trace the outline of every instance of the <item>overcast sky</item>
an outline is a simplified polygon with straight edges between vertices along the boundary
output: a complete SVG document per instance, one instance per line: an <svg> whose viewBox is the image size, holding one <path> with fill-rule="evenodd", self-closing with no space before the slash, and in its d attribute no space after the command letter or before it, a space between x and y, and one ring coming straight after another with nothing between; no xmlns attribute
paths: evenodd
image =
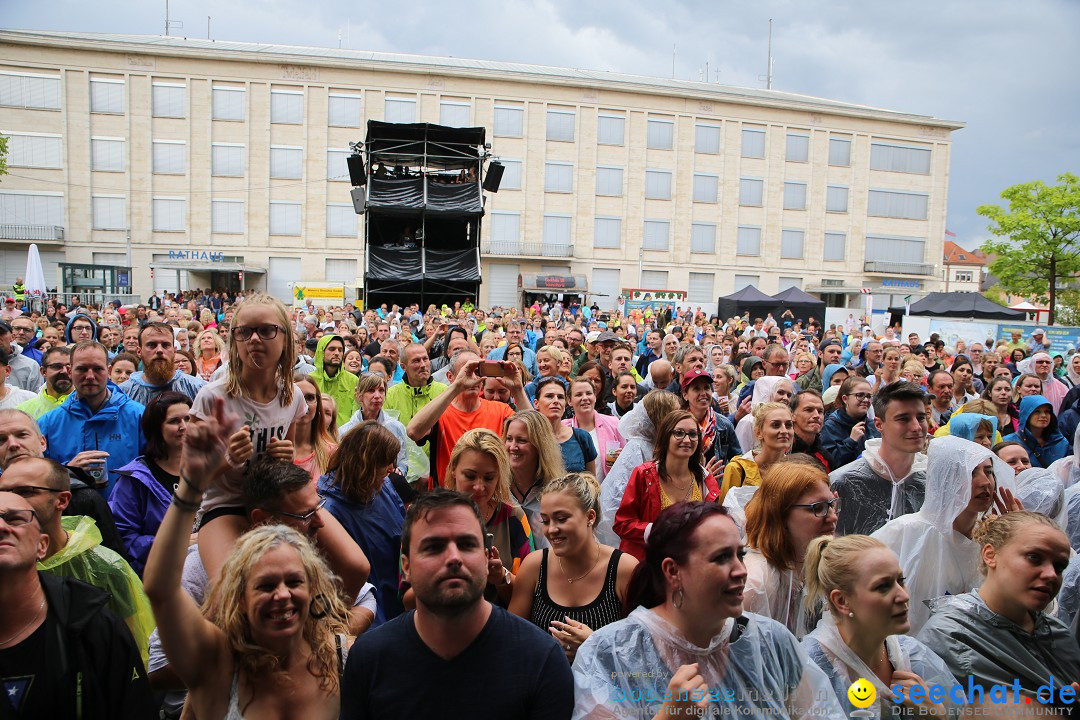
<svg viewBox="0 0 1080 720"><path fill-rule="evenodd" d="M977 246L986 235L986 221L975 213L977 205L997 201L1004 186L1037 178L1052 183L1062 171L1080 172L1080 42L1080 0L911 0L889 3L860 0L669 0L662 2L603 0L483 0L460 2L421 0L360 2L340 0L170 0L171 19L184 23L171 34L206 38L208 14L214 39L338 47L360 49L523 62L670 77L675 45L675 75L682 79L701 79L707 62L711 81L757 89L765 85L768 19L773 18L773 88L966 122L954 135L947 225L964 245ZM163 34L166 0L118 0L27 2L0 0L4 28L148 34Z"/></svg>

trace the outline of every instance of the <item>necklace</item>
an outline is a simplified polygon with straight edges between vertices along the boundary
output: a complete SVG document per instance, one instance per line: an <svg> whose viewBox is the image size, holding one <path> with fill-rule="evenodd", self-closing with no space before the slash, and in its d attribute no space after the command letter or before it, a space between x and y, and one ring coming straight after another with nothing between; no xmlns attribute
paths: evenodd
<svg viewBox="0 0 1080 720"><path fill-rule="evenodd" d="M0 646L5 646L12 641L19 637L38 617L45 604L45 597L43 597L42 601L32 618L14 635L4 640L0 640Z"/></svg>
<svg viewBox="0 0 1080 720"><path fill-rule="evenodd" d="M563 562L561 556L556 556L559 562L560 568L569 585L588 576L595 568L598 563L600 556L600 548L599 543L596 543L596 557L593 564L587 572L576 578L571 578L567 575L563 566Z"/></svg>

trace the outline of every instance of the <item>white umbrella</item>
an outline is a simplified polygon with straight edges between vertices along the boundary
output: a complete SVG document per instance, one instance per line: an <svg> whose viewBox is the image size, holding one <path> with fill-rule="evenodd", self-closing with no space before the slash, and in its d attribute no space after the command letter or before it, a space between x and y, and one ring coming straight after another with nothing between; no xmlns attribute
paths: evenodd
<svg viewBox="0 0 1080 720"><path fill-rule="evenodd" d="M29 249L26 270L24 277L24 283L26 290L26 294L31 297L40 299L45 296L46 288L44 276L38 248L36 244L30 244Z"/></svg>

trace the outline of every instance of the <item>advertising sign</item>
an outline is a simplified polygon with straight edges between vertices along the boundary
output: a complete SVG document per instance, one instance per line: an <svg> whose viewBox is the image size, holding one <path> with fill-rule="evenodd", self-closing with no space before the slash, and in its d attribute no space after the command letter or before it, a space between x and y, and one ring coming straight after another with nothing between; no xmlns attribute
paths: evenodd
<svg viewBox="0 0 1080 720"><path fill-rule="evenodd" d="M946 345L955 347L957 340L963 340L968 347L975 342L985 345L988 338L998 338L998 323L991 321L978 321L958 319L930 319L929 333L937 333Z"/></svg>
<svg viewBox="0 0 1080 720"><path fill-rule="evenodd" d="M307 300L311 300L314 305L326 307L333 306L341 307L345 305L345 292L343 284L321 283L295 283L293 287L293 307L299 307L306 304Z"/></svg>
<svg viewBox="0 0 1080 720"><path fill-rule="evenodd" d="M674 312L678 304L685 301L686 291L668 290L624 289L622 295L624 306L624 313L629 313L634 310L640 310L648 316L659 313L666 309Z"/></svg>
<svg viewBox="0 0 1080 720"><path fill-rule="evenodd" d="M1047 339L1051 341L1051 351L1065 353L1068 349L1080 347L1080 328L1064 326L1038 326L1027 324L1007 323L1003 322L998 325L997 339L1010 342L1014 331L1020 331L1022 340L1025 344L1030 341L1032 329L1039 327L1045 331Z"/></svg>

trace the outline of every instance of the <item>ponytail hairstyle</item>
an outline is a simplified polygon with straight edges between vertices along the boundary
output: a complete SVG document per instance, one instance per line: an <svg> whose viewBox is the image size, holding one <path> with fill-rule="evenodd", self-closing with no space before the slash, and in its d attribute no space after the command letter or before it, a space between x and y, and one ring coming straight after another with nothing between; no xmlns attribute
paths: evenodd
<svg viewBox="0 0 1080 720"><path fill-rule="evenodd" d="M579 473L575 472L550 479L541 491L541 496L559 492L563 492L574 498L583 513L587 515L590 510L594 511L597 522L601 516L600 501L601 486L593 474L583 472Z"/></svg>
<svg viewBox="0 0 1080 720"><path fill-rule="evenodd" d="M838 537L820 536L813 539L807 547L804 569L805 586L804 607L808 610L814 610L820 597L834 614L839 614L830 598L831 592L836 589L850 593L858 577L858 564L862 556L868 551L879 549L889 549L883 542L869 536L856 534Z"/></svg>
<svg viewBox="0 0 1080 720"><path fill-rule="evenodd" d="M1063 532L1058 524L1052 519L1042 514L1029 511L1008 512L1004 515L988 515L986 521L978 523L973 531L973 540L983 547L988 545L993 547L995 551L1000 551L1003 546L1013 539L1024 525L1031 524L1039 524ZM979 571L985 577L988 573L988 568L980 552Z"/></svg>
<svg viewBox="0 0 1080 720"><path fill-rule="evenodd" d="M669 591L662 568L663 560L671 557L677 565L685 565L691 552L697 545L694 535L698 527L709 518L715 515L728 515L728 509L714 502L694 501L690 502L682 501L674 504L663 510L656 519L646 542L645 560L637 565L630 579L624 604L624 615L628 615L636 607L652 608L664 603Z"/></svg>

